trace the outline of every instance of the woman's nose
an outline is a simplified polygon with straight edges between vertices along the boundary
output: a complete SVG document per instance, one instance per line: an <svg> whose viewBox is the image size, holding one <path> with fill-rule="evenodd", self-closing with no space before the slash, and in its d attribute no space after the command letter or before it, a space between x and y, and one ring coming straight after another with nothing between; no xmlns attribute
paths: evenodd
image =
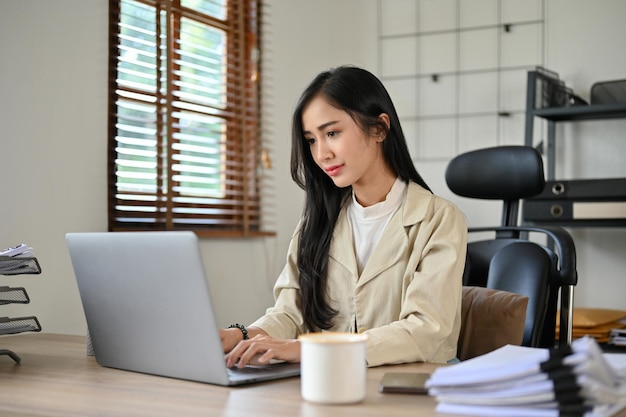
<svg viewBox="0 0 626 417"><path fill-rule="evenodd" d="M330 149L327 145L326 141L322 140L321 140L316 144L318 145L316 150L317 154L317 158L319 161L323 161L331 158L332 154L331 150Z"/></svg>

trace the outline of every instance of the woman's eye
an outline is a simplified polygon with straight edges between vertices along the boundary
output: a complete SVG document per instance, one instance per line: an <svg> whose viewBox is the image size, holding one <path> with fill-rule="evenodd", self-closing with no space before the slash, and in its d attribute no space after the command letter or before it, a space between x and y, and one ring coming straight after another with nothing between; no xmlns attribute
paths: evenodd
<svg viewBox="0 0 626 417"><path fill-rule="evenodd" d="M313 138L305 138L305 139L308 143L309 145L313 145L315 143L315 139Z"/></svg>
<svg viewBox="0 0 626 417"><path fill-rule="evenodd" d="M333 137L337 135L338 132L334 131L329 131L328 133L327 131L327 136L329 137Z"/></svg>

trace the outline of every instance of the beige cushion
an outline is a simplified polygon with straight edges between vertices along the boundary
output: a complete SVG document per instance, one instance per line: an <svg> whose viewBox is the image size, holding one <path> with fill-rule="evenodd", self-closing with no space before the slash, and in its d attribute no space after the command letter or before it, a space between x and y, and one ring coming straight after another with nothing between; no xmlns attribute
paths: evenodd
<svg viewBox="0 0 626 417"><path fill-rule="evenodd" d="M491 351L508 344L520 345L522 343L528 302L528 297L510 292L479 287L464 286L463 290L462 309L462 323L458 346L457 357L462 361Z"/></svg>

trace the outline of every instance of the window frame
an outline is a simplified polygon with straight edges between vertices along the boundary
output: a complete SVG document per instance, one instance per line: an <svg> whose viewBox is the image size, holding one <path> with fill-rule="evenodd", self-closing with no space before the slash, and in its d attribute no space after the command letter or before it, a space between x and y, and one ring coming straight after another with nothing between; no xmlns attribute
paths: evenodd
<svg viewBox="0 0 626 417"><path fill-rule="evenodd" d="M191 230L202 237L240 237L273 236L276 232L265 230L262 217L267 209L262 203L264 162L266 158L260 139L260 52L259 48L261 0L226 0L227 17L224 21L181 6L181 0L109 0L109 56L108 159L107 163L108 181L108 231L160 231ZM225 63L226 105L221 108L209 106L212 115L224 121L226 134L220 149L224 196L212 196L200 204L181 202L192 201L181 192L173 170L177 128L175 112L180 110L175 108L175 93L182 91L176 85L178 68L175 43L182 38L173 36L181 31L181 18L191 18L226 33ZM118 101L121 97L118 91L123 91L117 80L120 57L120 36L121 3L132 2L155 8L155 41L162 36L167 37L165 66L157 57L156 89L154 96L156 110L155 137L156 149L155 188L154 195L146 194L122 198L117 173L118 147ZM170 24L160 25L160 18L165 18ZM164 68L166 72L164 77L157 72Z"/></svg>

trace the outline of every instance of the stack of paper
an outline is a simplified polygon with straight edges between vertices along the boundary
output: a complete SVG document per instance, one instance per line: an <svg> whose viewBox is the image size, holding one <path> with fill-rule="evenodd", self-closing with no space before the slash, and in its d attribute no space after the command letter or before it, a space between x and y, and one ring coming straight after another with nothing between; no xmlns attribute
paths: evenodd
<svg viewBox="0 0 626 417"><path fill-rule="evenodd" d="M7 249L0 251L0 256L15 257L20 257L33 256L32 252L32 248L27 245L23 243L22 244L7 248Z"/></svg>
<svg viewBox="0 0 626 417"><path fill-rule="evenodd" d="M557 417L566 415L592 417L612 416L626 406L626 355L603 353L595 340L589 336L574 341L569 347L554 350L508 345L489 353L451 366L438 368L427 382L429 394L437 397L437 412L483 416Z"/></svg>
<svg viewBox="0 0 626 417"><path fill-rule="evenodd" d="M25 244L21 244L0 251L0 275L36 274L40 273L41 269L31 247Z"/></svg>
<svg viewBox="0 0 626 417"><path fill-rule="evenodd" d="M619 329L615 328L617 329L612 329L610 335L609 344L612 344L618 346L626 346L626 329Z"/></svg>

